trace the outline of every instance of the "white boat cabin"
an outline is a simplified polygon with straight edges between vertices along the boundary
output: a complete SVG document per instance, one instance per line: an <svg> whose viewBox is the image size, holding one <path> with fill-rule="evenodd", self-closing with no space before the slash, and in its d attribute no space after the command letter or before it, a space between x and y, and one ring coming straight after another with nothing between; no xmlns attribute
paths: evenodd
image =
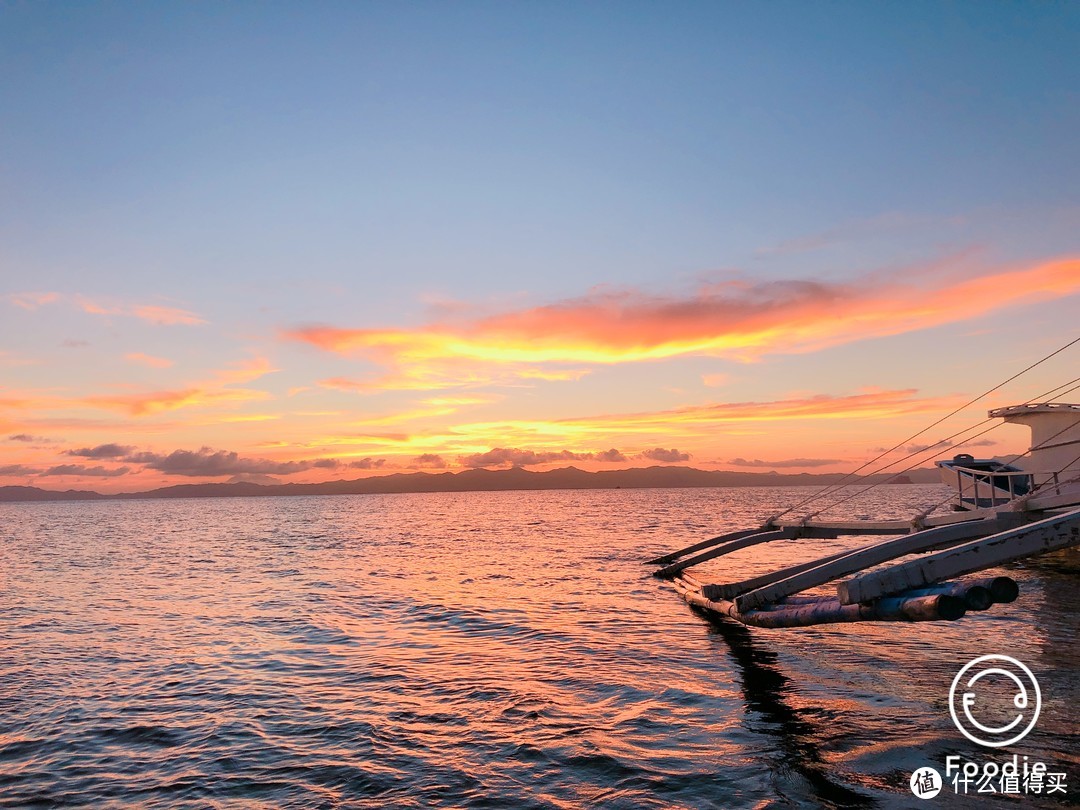
<svg viewBox="0 0 1080 810"><path fill-rule="evenodd" d="M959 497L953 508L967 510L1003 505L1018 498L1035 494L1061 496L1075 494L1080 498L1080 405L1048 402L1018 405L990 410L989 417L1001 417L1007 422L1029 425L1032 432L1029 452L1008 462L995 458L977 459L968 454L959 454L950 460L935 462L941 471L943 482L955 489Z"/></svg>

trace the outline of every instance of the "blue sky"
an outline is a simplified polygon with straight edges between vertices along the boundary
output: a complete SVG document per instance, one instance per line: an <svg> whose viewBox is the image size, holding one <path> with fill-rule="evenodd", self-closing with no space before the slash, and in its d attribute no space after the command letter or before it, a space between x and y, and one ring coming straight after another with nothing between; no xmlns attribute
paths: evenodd
<svg viewBox="0 0 1080 810"><path fill-rule="evenodd" d="M503 312L577 299L600 285L664 297L723 280L866 280L951 261L979 272L1052 260L1077 253L1080 107L1080 8L1065 3L464 3L71 3L6 5L0 11L0 184L0 293L43 292L166 305L197 313L208 326L176 334L134 333L112 321L101 334L54 307L10 316L0 330L5 349L38 359L12 387L39 390L76 377L88 387L96 375L114 385L157 384L110 365L133 346L167 355L193 379L228 358L272 355L272 364L332 377L369 371L379 362L355 357L343 373L338 357L282 342L281 332L315 322L356 329L422 327L452 311ZM851 390L857 382L841 368L879 365L858 346L832 349L812 375L803 362L755 376L711 359L693 374L734 374L745 381L731 399L782 398L777 376L826 378L822 388ZM686 359L668 365L595 370L578 388L533 392L544 403L589 399L655 379L641 405L675 406ZM895 338L922 351L944 339L937 331ZM1039 310L1063 321L1077 312L1073 296ZM973 330L966 324L934 327L954 342ZM91 349L73 363L63 340Z"/></svg>

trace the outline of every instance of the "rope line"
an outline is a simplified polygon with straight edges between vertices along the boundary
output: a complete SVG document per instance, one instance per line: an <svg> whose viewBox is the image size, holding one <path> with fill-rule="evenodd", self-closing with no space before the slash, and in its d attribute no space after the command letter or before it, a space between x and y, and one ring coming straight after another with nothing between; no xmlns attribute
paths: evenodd
<svg viewBox="0 0 1080 810"><path fill-rule="evenodd" d="M1029 454L1035 450L1040 449L1055 438L1080 424L1080 418L1056 433L1041 442L1037 445L1030 448L1022 453L1017 454L1007 461L1001 463L1005 466L1009 466L1021 458ZM956 497L957 493L950 493L950 495L919 515L918 518L924 518L943 505ZM1039 485L1030 492L1013 500L1029 499L1041 489L1049 482L1044 482L1044 484ZM1080 460L1080 456L1078 456L1063 467L1062 470L1067 469ZM1058 482L1058 487L1063 483L1070 483L1078 479L1074 478L1069 481L1063 482Z"/></svg>
<svg viewBox="0 0 1080 810"><path fill-rule="evenodd" d="M804 521L814 517L822 512L844 503L877 487L888 483L926 462L946 454L955 448L950 446L934 453L905 468L894 473L884 480L876 482L836 500L805 516ZM969 437L964 441L969 441L999 428L1004 423L996 423Z"/></svg>
<svg viewBox="0 0 1080 810"><path fill-rule="evenodd" d="M831 503L806 516L804 519L809 519L826 510L839 505L880 485L888 483L903 474L910 471L924 462L945 454L948 450L944 449L906 468L895 473L883 481L874 483L837 501ZM1080 418L1073 423L1038 444L1002 463L1006 465L1011 465L1017 460L1042 447L1050 441L1065 432L1080 424ZM976 438L1002 426L1005 422L997 422L989 428L966 438L965 442ZM1074 385L1073 387L1060 393L1064 395L1080 389L1080 385ZM952 499L953 495L946 499L929 510L927 514ZM1045 393L1021 404L1025 405L1043 397ZM984 420L980 425L992 420ZM1055 390L1061 389L1062 386L1057 386Z"/></svg>
<svg viewBox="0 0 1080 810"><path fill-rule="evenodd" d="M991 388L914 434L876 456L845 475L838 481L823 488L784 510L774 515L766 521L764 525L770 525L779 518L813 501L842 488L850 478L857 476L863 470L922 435L933 428L991 394L1050 359L1080 342L1080 335L1064 345L1023 369L999 384ZM889 469L890 464L881 469ZM873 473L858 477L864 478ZM1027 404L1035 400L1028 400Z"/></svg>

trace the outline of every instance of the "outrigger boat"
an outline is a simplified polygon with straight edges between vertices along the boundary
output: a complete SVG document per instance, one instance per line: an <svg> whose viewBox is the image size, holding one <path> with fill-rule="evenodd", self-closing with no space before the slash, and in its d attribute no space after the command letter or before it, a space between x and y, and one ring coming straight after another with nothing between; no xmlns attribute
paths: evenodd
<svg viewBox="0 0 1080 810"><path fill-rule="evenodd" d="M661 567L654 575L671 581L684 600L701 611L757 627L784 628L843 622L957 620L969 612L1016 600L1020 591L1016 582L1005 576L956 579L1034 555L1080 546L1080 405L1040 401L989 411L989 417L1030 426L1032 433L1031 449L1013 460L976 459L965 453L937 463L944 482L953 488L952 513L934 514L929 511L910 520L888 521L853 520L836 521L775 516L758 527L724 534L648 561ZM848 535L890 535L894 538L838 553L742 581L713 583L690 568L742 549L776 540L805 538L832 539ZM838 580L834 595L803 595Z"/></svg>

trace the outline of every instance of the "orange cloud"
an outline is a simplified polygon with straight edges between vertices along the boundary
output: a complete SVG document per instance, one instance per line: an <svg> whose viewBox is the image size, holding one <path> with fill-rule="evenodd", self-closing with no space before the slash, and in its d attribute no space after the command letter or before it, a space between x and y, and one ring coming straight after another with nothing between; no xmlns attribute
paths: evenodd
<svg viewBox="0 0 1080 810"><path fill-rule="evenodd" d="M189 311L177 308L152 305L136 305L131 307L130 314L135 317L153 323L163 325L197 325L207 323L202 318Z"/></svg>
<svg viewBox="0 0 1080 810"><path fill-rule="evenodd" d="M276 370L266 358L255 358L215 372L207 380L196 382L181 388L150 391L122 390L116 393L72 397L20 392L10 392L0 399L0 411L4 410L40 413L50 411L67 411L73 408L87 407L120 412L132 417L143 417L186 408L202 408L238 405L272 398L269 392L234 386L246 384ZM48 419L39 417L24 423L28 427L35 425L84 429L115 428L115 423L72 418ZM264 421L277 418L276 415L257 414L234 418L227 421ZM138 430L136 423L128 423L127 430ZM157 423L158 429L165 429L165 425Z"/></svg>
<svg viewBox="0 0 1080 810"><path fill-rule="evenodd" d="M28 357L22 356L12 352L0 349L0 366L12 368L17 367L36 365L39 361Z"/></svg>
<svg viewBox="0 0 1080 810"><path fill-rule="evenodd" d="M910 414L933 413L956 403L950 398L934 398L920 399L915 396L917 389L868 391L846 396L818 395L767 402L720 403L686 407L645 415L651 418L660 416L662 420L724 422L770 421L794 419L815 419L882 418Z"/></svg>
<svg viewBox="0 0 1080 810"><path fill-rule="evenodd" d="M106 303L80 295L69 296L54 292L22 292L2 295L0 299L27 311L33 311L44 305L65 301L73 304L86 313L105 316L123 316L134 317L152 323L162 325L199 325L207 322L194 313L181 308L150 304Z"/></svg>
<svg viewBox="0 0 1080 810"><path fill-rule="evenodd" d="M954 398L916 398L916 389L868 392L846 396L819 395L768 402L747 402L706 404L648 413L570 419L559 423L577 427L597 428L615 426L622 430L642 430L669 429L687 425L712 426L719 424L797 420L846 419L881 419L913 414L938 413L957 404Z"/></svg>
<svg viewBox="0 0 1080 810"><path fill-rule="evenodd" d="M199 325L207 322L194 313L180 308L157 305L135 304L106 304L81 296L75 296L75 304L86 313L107 316L123 316L134 317L158 325Z"/></svg>
<svg viewBox="0 0 1080 810"><path fill-rule="evenodd" d="M918 398L914 389L868 392L845 396L806 396L768 402L710 403L674 409L633 413L613 413L554 420L510 420L458 423L434 430L392 435L371 433L320 437L315 443L320 446L364 446L390 453L417 452L438 452L447 456L468 457L488 452L493 447L567 448L575 452L587 452L581 448L618 445L631 454L656 453L657 444L677 440L693 449L704 440L713 440L722 432L724 436L768 434L768 430L756 431L746 429L749 425L804 420L826 420L841 421L885 419L942 412L958 405L957 398ZM390 423L394 417L384 417L364 424ZM683 451L666 451L680 455Z"/></svg>
<svg viewBox="0 0 1080 810"><path fill-rule="evenodd" d="M93 432L115 432L117 428L117 420L112 418L95 419L82 417L45 417L37 416L31 419L23 419L17 423L0 421L0 433L16 430L22 431ZM170 422L158 421L151 423L128 421L123 424L124 432L152 435L160 435L169 431L183 429L185 424L178 422ZM66 408L83 405L82 400L66 400L52 406L56 409Z"/></svg>
<svg viewBox="0 0 1080 810"><path fill-rule="evenodd" d="M258 357L235 364L230 368L221 370L214 373L213 382L218 385L231 385L251 382L267 374L278 371L267 358Z"/></svg>
<svg viewBox="0 0 1080 810"><path fill-rule="evenodd" d="M498 396L485 396L473 395L471 396L443 396L433 397L423 400L423 404L438 407L462 407L474 405L488 404L499 401L502 398Z"/></svg>
<svg viewBox="0 0 1080 810"><path fill-rule="evenodd" d="M276 370L266 358L255 358L236 364L232 367L214 372L210 379L183 389L86 397L80 402L90 406L125 412L132 416L145 416L181 408L233 404L269 399L271 395L265 391L227 387L249 383Z"/></svg>
<svg viewBox="0 0 1080 810"><path fill-rule="evenodd" d="M418 390L427 391L457 388L472 388L484 386L521 386L523 381L539 380L546 381L575 381L590 373L588 369L576 369L542 368L520 364L505 364L500 368L490 370L477 367L477 363L469 359L457 358L443 358L426 364L417 363L406 365L398 372L370 380L353 380L341 377L329 378L318 382L320 387L361 392Z"/></svg>
<svg viewBox="0 0 1080 810"><path fill-rule="evenodd" d="M139 352L125 354L125 359L131 362L137 363L154 368L166 368L173 366L173 361L166 358L157 357Z"/></svg>
<svg viewBox="0 0 1080 810"><path fill-rule="evenodd" d="M356 388L429 387L471 384L492 376L483 368L495 366L518 377L539 376L536 364L608 364L704 354L749 362L769 353L803 353L857 340L925 329L976 317L1005 308L1080 293L1080 259L1068 258L1019 269L996 269L974 277L960 269L933 267L887 279L876 277L845 284L813 281L729 282L707 286L684 298L655 296L632 290L599 290L581 298L456 324L436 323L420 329L348 329L317 325L288 331L285 337L343 355L366 355L398 369L398 373L378 381L351 383Z"/></svg>
<svg viewBox="0 0 1080 810"><path fill-rule="evenodd" d="M145 416L186 407L199 407L226 403L234 404L267 399L271 396L265 392L242 389L211 390L204 388L189 388L180 390L97 396L85 398L82 402L87 405L100 408L125 412L132 416Z"/></svg>
<svg viewBox="0 0 1080 810"><path fill-rule="evenodd" d="M0 397L0 409L13 410L25 410L33 408L37 406L39 402L26 397Z"/></svg>
<svg viewBox="0 0 1080 810"><path fill-rule="evenodd" d="M447 436L427 437L449 443L460 442L475 444L493 440L521 443L560 442L581 445L611 440L628 441L626 437L637 435L643 443L647 437L696 438L714 435L717 427L722 425L801 420L889 419L904 415L939 413L958 404L954 398L916 398L914 389L836 396L822 395L767 402L714 403L650 412L602 415L545 421L509 421L461 424L449 429Z"/></svg>

